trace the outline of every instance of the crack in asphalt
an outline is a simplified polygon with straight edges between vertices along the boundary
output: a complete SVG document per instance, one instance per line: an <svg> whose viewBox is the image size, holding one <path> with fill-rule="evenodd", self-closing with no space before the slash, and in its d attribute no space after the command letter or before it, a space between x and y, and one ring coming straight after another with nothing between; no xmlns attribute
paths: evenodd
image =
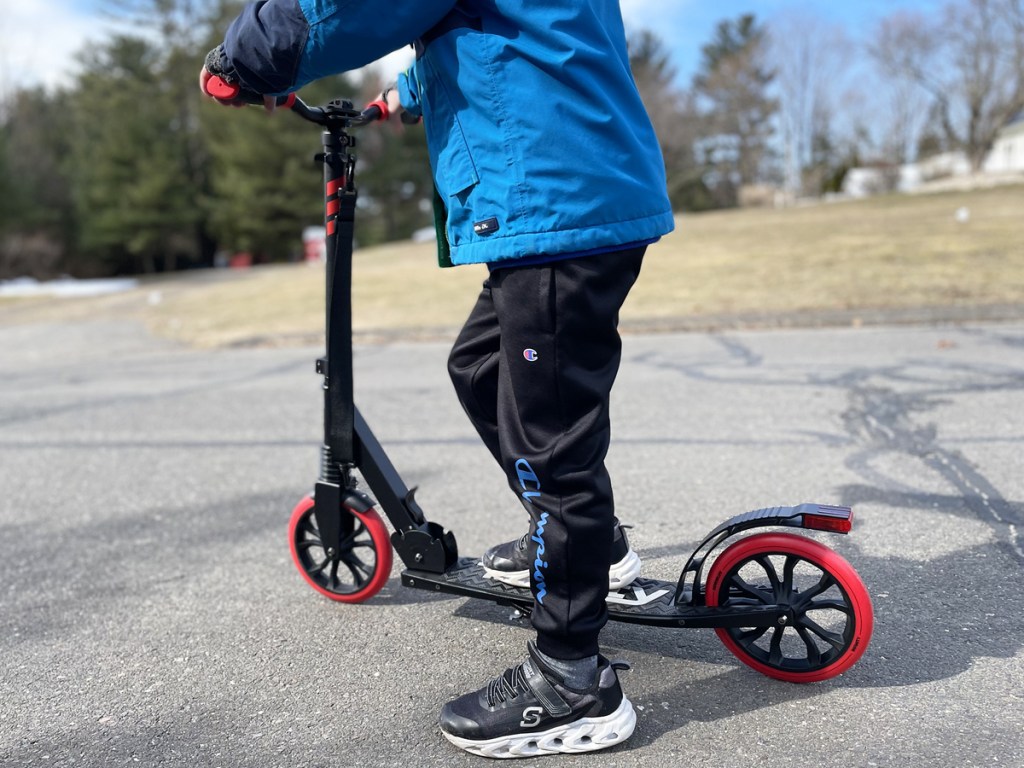
<svg viewBox="0 0 1024 768"><path fill-rule="evenodd" d="M987 478L960 452L943 448L938 441L939 430L936 424L915 425L911 417L915 413L928 412L944 401L929 392L901 393L889 388L865 384L877 371L858 371L843 377L849 390L849 407L842 417L847 432L865 447L846 459L846 465L863 477L871 473L867 465L868 458L886 452L899 453L918 459L945 479L962 494L964 503L984 522L988 523L1008 544L1018 559L1024 561L1024 547L1020 538L1024 522L1021 505L1009 502ZM956 390L961 394L992 388L982 384L977 386L963 386ZM1018 380L1018 386L1024 387L1024 381Z"/></svg>
<svg viewBox="0 0 1024 768"><path fill-rule="evenodd" d="M841 419L852 445L861 447L845 459L846 467L886 492L918 496L923 490L883 474L871 467L871 459L885 453L901 454L919 461L950 483L962 496L962 501L978 519L990 526L1020 561L1024 562L1024 504L1008 501L990 480L962 453L942 446L939 427L935 422L920 424L914 420L961 396L991 392L1024 390L1024 370L1015 366L909 359L892 365L851 369L832 377L802 372L793 377L784 372L759 371L756 379L751 379L750 370L763 368L766 360L747 343L727 334L717 333L708 335L726 354L732 371L723 373L720 362L679 363L651 352L633 357L632 363L675 372L691 380L746 386L816 386L845 390L848 406ZM980 341L1016 350L1024 346L1024 338L995 330L959 329L963 333ZM835 435L817 435L835 444Z"/></svg>

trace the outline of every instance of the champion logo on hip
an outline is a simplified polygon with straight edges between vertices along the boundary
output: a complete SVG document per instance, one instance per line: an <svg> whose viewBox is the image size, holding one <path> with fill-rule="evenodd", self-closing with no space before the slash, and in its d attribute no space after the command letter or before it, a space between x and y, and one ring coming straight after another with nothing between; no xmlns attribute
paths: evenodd
<svg viewBox="0 0 1024 768"><path fill-rule="evenodd" d="M538 355L537 351L531 348L528 348L523 351L523 357L529 362L534 362L538 359Z"/></svg>

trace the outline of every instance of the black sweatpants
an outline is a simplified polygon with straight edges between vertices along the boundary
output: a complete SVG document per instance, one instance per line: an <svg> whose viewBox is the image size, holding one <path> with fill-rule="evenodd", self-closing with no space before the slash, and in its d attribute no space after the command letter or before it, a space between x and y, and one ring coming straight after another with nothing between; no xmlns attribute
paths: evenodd
<svg viewBox="0 0 1024 768"><path fill-rule="evenodd" d="M598 653L598 635L607 620L606 602L614 520L612 487L604 463L610 439L609 394L620 364L621 344L617 329L619 309L638 275L646 247L492 271L450 354L449 371L463 407L531 516L531 585L535 600L532 618L541 652L560 659L582 658Z"/></svg>

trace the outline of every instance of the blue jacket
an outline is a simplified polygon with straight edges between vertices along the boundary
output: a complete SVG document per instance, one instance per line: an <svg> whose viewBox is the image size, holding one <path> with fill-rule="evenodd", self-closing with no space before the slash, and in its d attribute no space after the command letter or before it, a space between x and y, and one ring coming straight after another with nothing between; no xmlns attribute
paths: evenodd
<svg viewBox="0 0 1024 768"><path fill-rule="evenodd" d="M290 92L317 78L361 67L406 44L415 43L418 60L398 82L404 108L423 115L435 185L446 210L446 232L452 263L491 263L531 257L559 258L649 242L672 230L673 221L658 142L640 99L629 66L618 0L391 0L262 0L248 6L230 27L224 43L227 62L250 90L270 94Z"/></svg>

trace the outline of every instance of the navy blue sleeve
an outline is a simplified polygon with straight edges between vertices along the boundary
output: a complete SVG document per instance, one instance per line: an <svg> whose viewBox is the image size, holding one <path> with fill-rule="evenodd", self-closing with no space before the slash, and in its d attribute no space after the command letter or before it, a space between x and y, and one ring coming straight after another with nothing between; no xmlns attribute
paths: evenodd
<svg viewBox="0 0 1024 768"><path fill-rule="evenodd" d="M262 94L279 94L294 90L316 79L361 67L413 42L436 24L455 4L456 0L404 0L388 3L377 0L259 0L247 6L226 32L224 47L228 61L246 87Z"/></svg>
<svg viewBox="0 0 1024 768"><path fill-rule="evenodd" d="M261 94L278 94L290 90L296 82L296 75L309 34L309 24L297 0L261 0L245 6L242 12L230 25L225 36L224 49L229 63L246 88Z"/></svg>

